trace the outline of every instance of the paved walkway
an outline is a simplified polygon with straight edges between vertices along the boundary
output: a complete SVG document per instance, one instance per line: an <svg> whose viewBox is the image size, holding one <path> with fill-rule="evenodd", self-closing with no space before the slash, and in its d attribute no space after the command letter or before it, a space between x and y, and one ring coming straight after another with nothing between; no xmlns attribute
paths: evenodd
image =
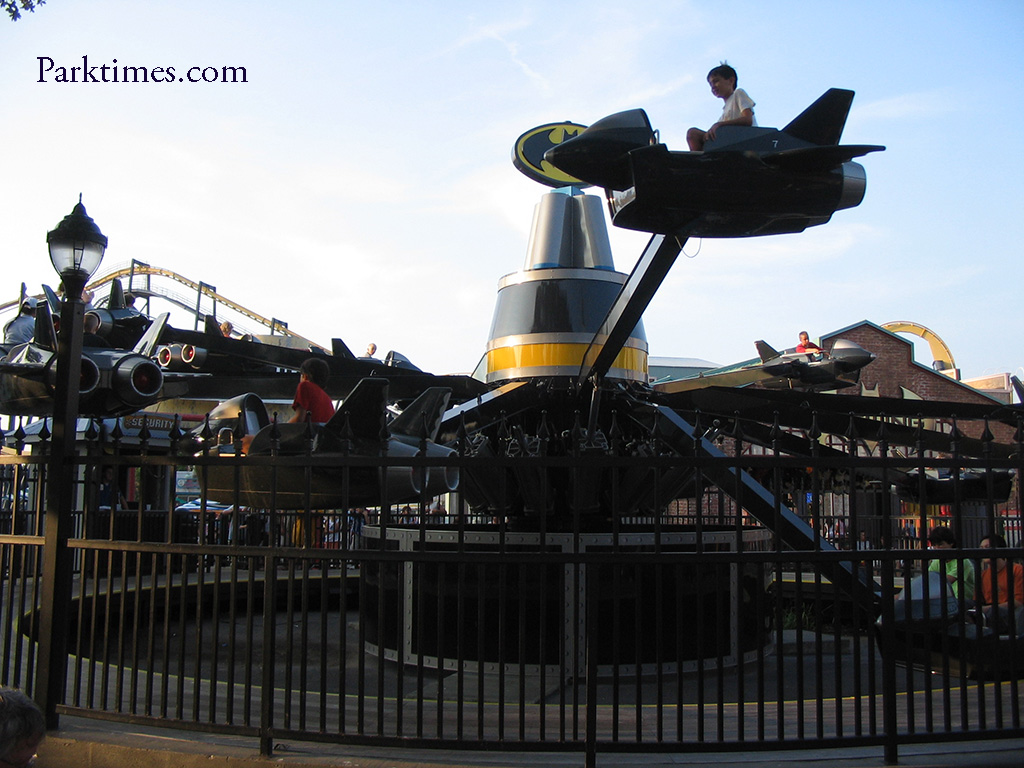
<svg viewBox="0 0 1024 768"><path fill-rule="evenodd" d="M61 731L51 735L41 747L36 768L254 768L274 766L285 768L323 768L327 766L362 768L582 768L585 759L578 753L474 752L343 747L302 742L279 742L272 758L260 757L255 740L130 726L64 716ZM872 768L886 766L881 747L837 750L816 749L803 751L641 755L607 754L598 755L598 768L668 768L672 766L740 766L744 768ZM898 765L916 768L989 767L1024 767L1024 739L999 741L912 745L900 747Z"/></svg>

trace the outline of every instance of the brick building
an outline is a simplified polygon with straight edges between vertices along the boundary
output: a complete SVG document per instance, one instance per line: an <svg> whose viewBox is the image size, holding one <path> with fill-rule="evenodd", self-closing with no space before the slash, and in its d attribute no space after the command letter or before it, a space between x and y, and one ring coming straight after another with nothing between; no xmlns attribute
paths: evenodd
<svg viewBox="0 0 1024 768"><path fill-rule="evenodd" d="M998 398L981 391L925 364L915 361L913 343L866 320L824 335L821 340L822 347L829 350L838 338L849 339L876 355L876 359L861 371L860 390L862 395L906 399L934 400L996 406L1002 404ZM993 423L988 426L998 442L1009 443L1013 441L1014 428L1000 423ZM983 424L968 423L958 426L964 434L978 438L984 428ZM840 392L854 394L851 388Z"/></svg>

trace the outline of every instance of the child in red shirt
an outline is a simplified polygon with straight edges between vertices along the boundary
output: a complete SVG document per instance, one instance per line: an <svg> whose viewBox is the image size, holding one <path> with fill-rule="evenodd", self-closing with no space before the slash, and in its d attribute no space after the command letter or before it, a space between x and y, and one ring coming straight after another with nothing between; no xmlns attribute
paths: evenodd
<svg viewBox="0 0 1024 768"><path fill-rule="evenodd" d="M317 358L309 358L303 362L300 368L301 378L292 405L296 411L290 420L291 423L304 422L308 415L310 420L315 423L326 423L333 415L335 410L333 402L324 389L329 376L329 369L326 362Z"/></svg>

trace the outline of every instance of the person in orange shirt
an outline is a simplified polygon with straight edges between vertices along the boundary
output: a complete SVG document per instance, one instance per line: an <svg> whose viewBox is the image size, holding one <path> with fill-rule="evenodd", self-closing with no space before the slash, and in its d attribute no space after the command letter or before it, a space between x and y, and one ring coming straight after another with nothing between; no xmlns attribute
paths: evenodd
<svg viewBox="0 0 1024 768"><path fill-rule="evenodd" d="M1024 565L1014 562L1011 569L1006 558L997 557L985 560L984 569L978 579L978 604L982 611L987 625L1000 629L1005 629L1016 624L1011 618L1024 606ZM1006 548L1008 544L1000 534L990 534L981 541L979 547L983 549Z"/></svg>

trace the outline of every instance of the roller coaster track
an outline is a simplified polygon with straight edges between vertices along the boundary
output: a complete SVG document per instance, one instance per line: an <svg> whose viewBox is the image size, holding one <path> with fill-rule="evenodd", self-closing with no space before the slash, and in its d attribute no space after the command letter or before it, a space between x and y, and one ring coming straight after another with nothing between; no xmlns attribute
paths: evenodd
<svg viewBox="0 0 1024 768"><path fill-rule="evenodd" d="M322 348L321 344L312 341L290 330L285 322L275 318L268 318L245 307L219 293L214 286L193 280L171 270L153 266L137 261L119 265L88 283L87 289L93 292L101 304L112 280L121 279L125 291L130 291L138 297L156 297L169 302L191 313L196 317L209 313L203 311L201 302L204 298L213 303L215 311L218 304L262 327L254 333L263 333L263 329L268 329L271 335L281 335L291 337L307 345ZM190 295L168 289L150 282L153 277L171 281L189 289ZM0 313L19 307L20 299L0 303ZM244 333L253 331L235 324L237 331Z"/></svg>

